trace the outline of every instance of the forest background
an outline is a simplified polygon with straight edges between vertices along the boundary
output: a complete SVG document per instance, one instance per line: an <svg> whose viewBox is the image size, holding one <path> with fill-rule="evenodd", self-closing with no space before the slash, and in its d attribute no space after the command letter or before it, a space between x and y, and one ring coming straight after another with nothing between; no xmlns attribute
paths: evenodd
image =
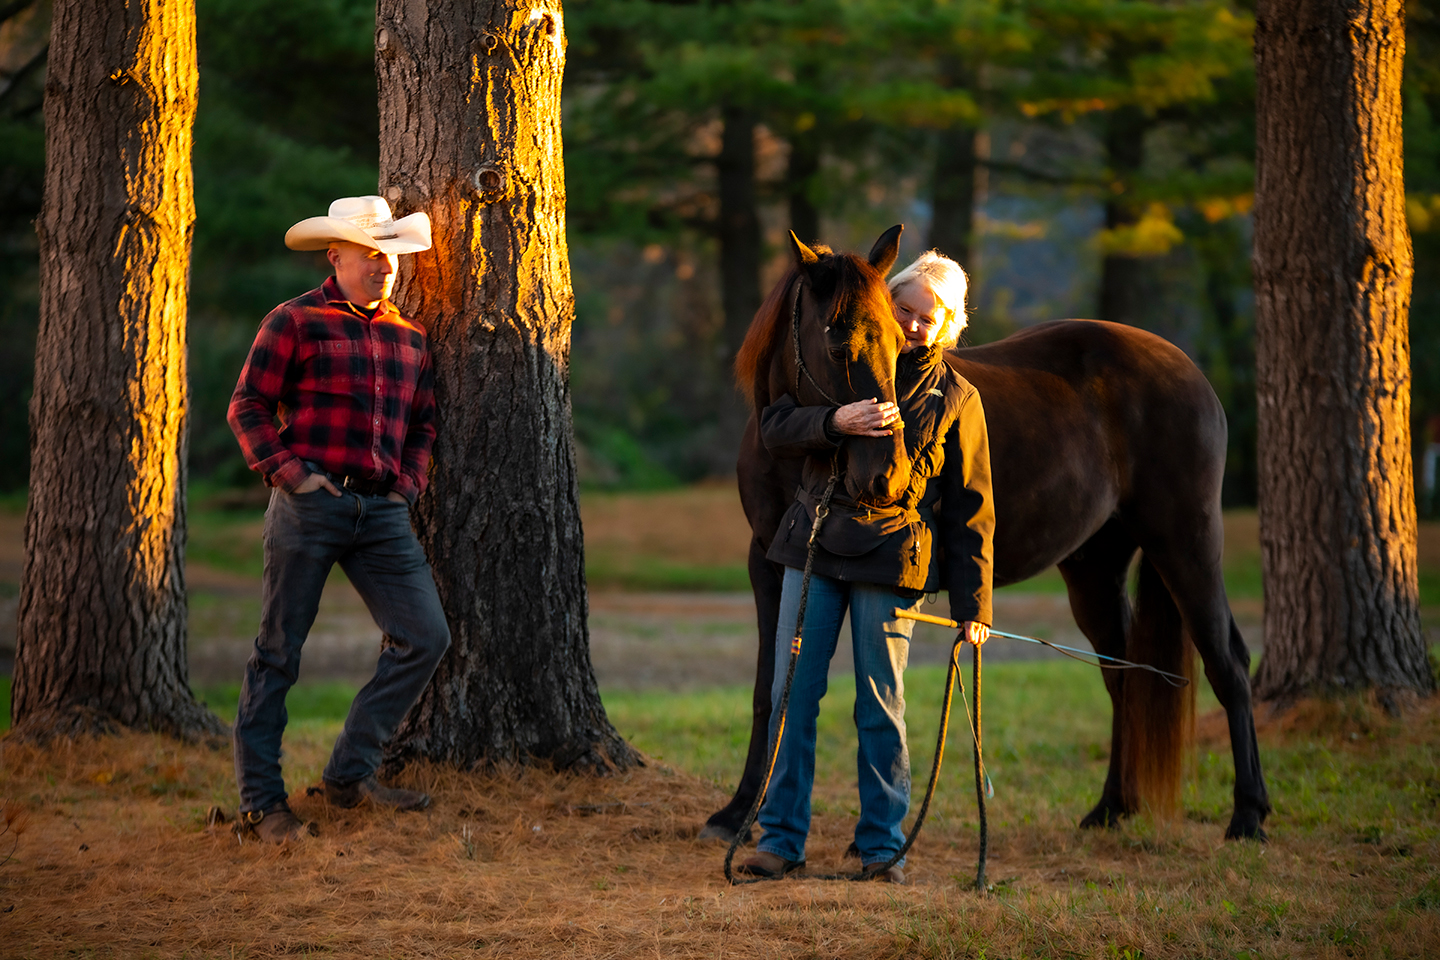
<svg viewBox="0 0 1440 960"><path fill-rule="evenodd" d="M1181 346L1206 370L1231 423L1225 501L1235 506L1255 503L1255 406L1250 248L1254 137L1253 11L1248 3L1210 0L736 0L730 3L572 0L565 7L569 42L564 113L568 230L576 300L571 380L582 481L591 487L658 487L731 474L744 409L730 382L729 363L761 295L784 267L786 231L862 252L885 225L907 224L902 261L933 245L962 261L973 276L967 343L984 343L1046 318L1101 317L1152 329ZM378 162L373 3L368 0L198 0L201 83L194 156L197 213L190 296L191 476L210 489L255 485L225 422L225 406L259 321L274 305L317 285L328 271L322 256L287 252L280 239L291 222L323 212L334 197L375 192ZM28 407L38 309L37 217L44 171L43 97L49 2L18 0L0 7L0 491L23 489L28 479ZM1416 271L1410 323L1416 457L1425 443L1424 423L1440 409L1440 26L1431 3L1407 3L1404 164Z"/></svg>

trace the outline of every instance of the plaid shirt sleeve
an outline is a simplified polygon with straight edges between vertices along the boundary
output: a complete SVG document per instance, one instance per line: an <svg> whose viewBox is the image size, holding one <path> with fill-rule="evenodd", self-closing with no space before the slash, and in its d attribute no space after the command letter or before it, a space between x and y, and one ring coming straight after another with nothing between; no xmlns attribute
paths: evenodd
<svg viewBox="0 0 1440 960"><path fill-rule="evenodd" d="M412 505L428 483L427 469L436 433L436 406L434 398L434 376L430 350L426 348L418 374L415 392L411 402L409 421L401 457L401 466L393 491L400 494Z"/></svg>
<svg viewBox="0 0 1440 960"><path fill-rule="evenodd" d="M263 321L235 388L228 411L227 420L238 441L249 468L262 474L267 484L292 491L309 476L309 471L298 457L284 445L275 426L274 421L280 402L292 380L297 347L295 318L286 304L270 313Z"/></svg>

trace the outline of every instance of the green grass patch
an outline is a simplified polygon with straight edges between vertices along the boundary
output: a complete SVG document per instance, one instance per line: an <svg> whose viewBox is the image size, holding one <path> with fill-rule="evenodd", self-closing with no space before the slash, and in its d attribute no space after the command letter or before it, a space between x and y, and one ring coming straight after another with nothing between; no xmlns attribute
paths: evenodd
<svg viewBox="0 0 1440 960"><path fill-rule="evenodd" d="M264 517L264 511L252 509L240 510L192 509L187 516L188 537L186 547L187 559L200 562L218 569L258 578L263 572L263 544L260 530Z"/></svg>
<svg viewBox="0 0 1440 960"><path fill-rule="evenodd" d="M291 721L312 721L342 723L359 688L355 685L341 682L319 682L296 684L286 697L286 707ZM240 691L239 682L194 688L194 695L227 723L233 722L237 713Z"/></svg>
<svg viewBox="0 0 1440 960"><path fill-rule="evenodd" d="M588 588L600 590L663 591L706 591L725 592L750 591L748 568L742 563L706 565L683 564L643 555L621 555L597 552L586 552L586 576Z"/></svg>

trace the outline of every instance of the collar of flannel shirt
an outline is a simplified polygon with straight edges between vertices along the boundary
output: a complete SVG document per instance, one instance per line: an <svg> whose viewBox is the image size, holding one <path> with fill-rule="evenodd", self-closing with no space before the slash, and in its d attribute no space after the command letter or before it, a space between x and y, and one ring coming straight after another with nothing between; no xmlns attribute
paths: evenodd
<svg viewBox="0 0 1440 960"><path fill-rule="evenodd" d="M399 315L399 311L390 300L384 299L379 302L373 312L368 312L353 302L346 299L340 290L336 279L333 275L326 278L321 289L328 304L348 309L363 319L370 320L389 314Z"/></svg>

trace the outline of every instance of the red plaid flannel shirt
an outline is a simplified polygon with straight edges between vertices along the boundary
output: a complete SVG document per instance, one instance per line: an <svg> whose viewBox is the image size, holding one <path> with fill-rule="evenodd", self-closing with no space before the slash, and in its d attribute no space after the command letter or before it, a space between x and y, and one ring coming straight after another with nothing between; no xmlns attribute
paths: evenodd
<svg viewBox="0 0 1440 960"><path fill-rule="evenodd" d="M425 331L400 315L388 300L381 302L370 320L342 295L333 276L319 288L277 307L264 319L233 394L227 418L250 467L263 475L267 484L293 490L311 473L301 461L315 462L331 473L375 479L394 478L393 490L412 502L427 483L427 466L436 431L432 368Z"/></svg>

